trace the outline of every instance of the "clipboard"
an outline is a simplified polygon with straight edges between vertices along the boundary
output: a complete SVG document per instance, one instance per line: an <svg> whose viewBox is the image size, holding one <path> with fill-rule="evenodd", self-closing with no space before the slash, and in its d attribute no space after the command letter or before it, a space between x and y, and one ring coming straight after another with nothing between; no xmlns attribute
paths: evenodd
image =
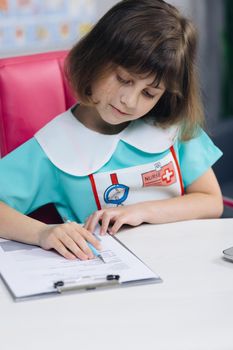
<svg viewBox="0 0 233 350"><path fill-rule="evenodd" d="M46 251L39 247L18 242L0 239L0 274L2 279L9 291L15 301L21 301L31 299L65 294L68 293L76 293L138 285L162 282L162 279L154 272L138 257L114 236L108 234L99 237L102 247L101 256L104 262L97 257L93 259L85 261L78 260L67 260L54 251Z"/></svg>

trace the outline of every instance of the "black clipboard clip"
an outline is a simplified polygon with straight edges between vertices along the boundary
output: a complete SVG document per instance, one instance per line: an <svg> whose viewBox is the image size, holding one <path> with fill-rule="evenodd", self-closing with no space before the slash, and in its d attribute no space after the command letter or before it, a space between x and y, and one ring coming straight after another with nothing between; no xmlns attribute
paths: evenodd
<svg viewBox="0 0 233 350"><path fill-rule="evenodd" d="M111 274L112 275L108 275L105 277L89 277L91 276L81 277L80 279L72 281L63 281L61 280L54 283L53 286L57 291L59 293L67 292L71 291L86 290L86 291L90 290L94 290L94 289L114 286L120 284L120 276Z"/></svg>

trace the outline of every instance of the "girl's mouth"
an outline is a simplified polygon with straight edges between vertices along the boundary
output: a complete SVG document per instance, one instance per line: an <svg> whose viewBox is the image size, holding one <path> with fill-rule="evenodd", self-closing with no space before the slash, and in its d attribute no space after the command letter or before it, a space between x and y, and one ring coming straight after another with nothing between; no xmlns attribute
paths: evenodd
<svg viewBox="0 0 233 350"><path fill-rule="evenodd" d="M110 105L113 109L114 110L118 112L120 114L125 115L129 115L129 114L122 111L112 105Z"/></svg>

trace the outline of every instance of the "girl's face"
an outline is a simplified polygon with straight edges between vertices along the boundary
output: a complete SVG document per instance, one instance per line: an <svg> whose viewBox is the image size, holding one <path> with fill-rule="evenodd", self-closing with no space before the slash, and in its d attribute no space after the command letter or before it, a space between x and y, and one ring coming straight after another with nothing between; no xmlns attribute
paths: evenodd
<svg viewBox="0 0 233 350"><path fill-rule="evenodd" d="M96 102L95 108L99 118L104 122L111 125L117 125L138 119L148 113L157 103L166 89L162 83L157 87L153 87L154 76L145 77L138 75L134 75L130 73L123 68L119 66L115 71L111 72L108 76L97 81L92 87L92 98L94 102Z"/></svg>

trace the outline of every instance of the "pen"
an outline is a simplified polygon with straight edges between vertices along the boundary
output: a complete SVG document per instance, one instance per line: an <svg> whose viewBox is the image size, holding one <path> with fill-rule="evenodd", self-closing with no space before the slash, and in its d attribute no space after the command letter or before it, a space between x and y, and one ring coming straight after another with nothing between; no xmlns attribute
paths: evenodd
<svg viewBox="0 0 233 350"><path fill-rule="evenodd" d="M99 251L89 242L87 242L87 244L91 250L95 257L97 257L104 263L105 263L104 259ZM63 217L64 224L65 223L69 223L72 222L65 217ZM94 235L96 239L99 239L95 236L97 235Z"/></svg>
<svg viewBox="0 0 233 350"><path fill-rule="evenodd" d="M104 263L105 263L105 262L101 254L100 253L91 243L87 242L87 244L92 251L93 254L97 257Z"/></svg>

